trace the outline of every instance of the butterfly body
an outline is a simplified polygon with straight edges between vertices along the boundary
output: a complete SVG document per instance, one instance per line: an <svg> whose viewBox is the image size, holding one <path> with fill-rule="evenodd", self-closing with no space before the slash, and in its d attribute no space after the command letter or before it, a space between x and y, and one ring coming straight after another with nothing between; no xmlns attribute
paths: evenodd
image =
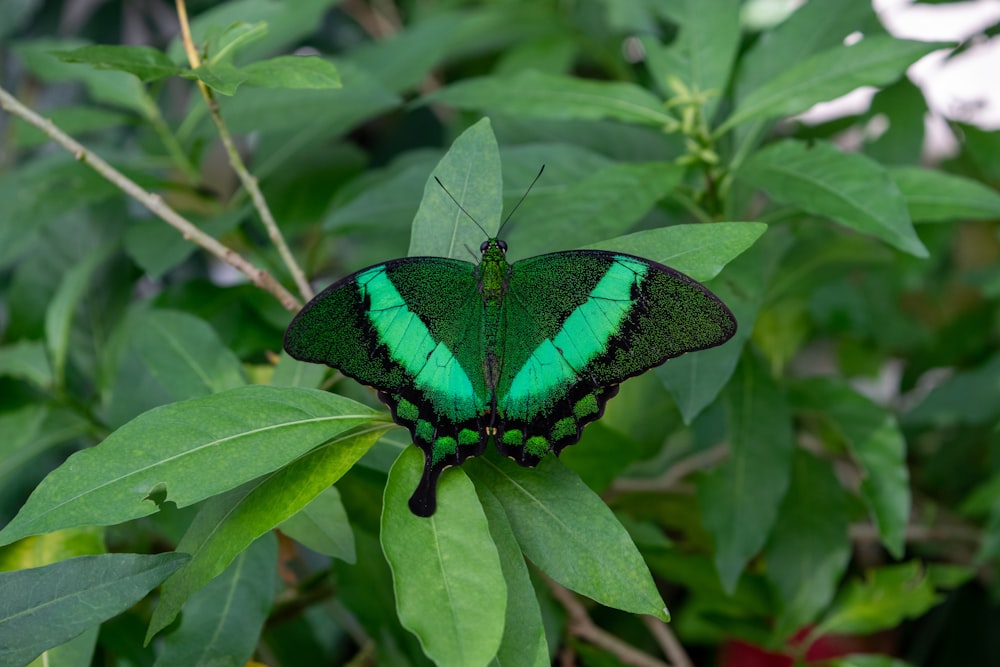
<svg viewBox="0 0 1000 667"><path fill-rule="evenodd" d="M478 264L440 257L407 257L366 268L330 286L303 308L286 331L285 348L296 359L327 364L376 389L397 423L407 427L425 455L425 471L409 505L414 513L424 517L434 513L436 481L445 468L482 453L491 436L499 450L522 465L533 466L550 451L557 453L579 440L583 426L601 417L606 402L617 393L619 383L683 353L722 344L734 334L737 323L725 305L696 281L661 264L627 254L593 250L559 252L507 263L505 242L494 237L483 243Z"/></svg>

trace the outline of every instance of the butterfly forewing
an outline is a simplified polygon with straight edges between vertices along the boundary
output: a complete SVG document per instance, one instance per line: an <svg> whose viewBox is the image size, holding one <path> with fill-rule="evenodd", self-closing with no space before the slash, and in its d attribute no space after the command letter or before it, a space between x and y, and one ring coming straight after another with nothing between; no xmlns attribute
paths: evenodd
<svg viewBox="0 0 1000 667"><path fill-rule="evenodd" d="M481 453L486 441L491 393L484 384L480 338L482 302L474 275L475 265L458 260L422 257L401 259L365 269L334 284L315 298L294 318L285 335L285 349L296 359L329 365L364 384L378 388L380 398L390 406L395 422L407 427L426 458L425 477L411 504L419 514L433 513L436 476L447 466L460 464L467 457Z"/></svg>
<svg viewBox="0 0 1000 667"><path fill-rule="evenodd" d="M721 344L732 336L737 325L730 311L710 292L692 279L658 263L624 254L601 251L571 251L539 256L516 263L511 269L506 302L507 327L501 376L497 388L497 447L524 465L534 465L547 451L558 451L578 440L583 425L598 418L620 382L682 354Z"/></svg>

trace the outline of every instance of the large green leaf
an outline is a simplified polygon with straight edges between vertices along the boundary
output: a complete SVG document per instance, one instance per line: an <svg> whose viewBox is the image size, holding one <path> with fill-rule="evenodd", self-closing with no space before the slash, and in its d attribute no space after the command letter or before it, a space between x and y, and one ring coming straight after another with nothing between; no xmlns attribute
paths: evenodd
<svg viewBox="0 0 1000 667"><path fill-rule="evenodd" d="M830 218L844 225L879 238L899 249L918 257L928 257L928 252L914 230L908 214L903 196L884 168L874 161L860 154L844 153L831 144L821 141L811 146L798 141L786 140L767 146L753 155L741 166L736 176L740 181L764 190L777 202L796 206L809 213Z"/></svg>
<svg viewBox="0 0 1000 667"><path fill-rule="evenodd" d="M147 640L171 623L190 596L224 570L241 552L262 535L300 511L322 491L341 477L381 437L387 425L382 424L365 429L350 431L333 438L284 467L222 495L210 499L205 503L177 546L177 550L191 554L192 559L185 567L170 577L164 584L159 604L151 620L147 634ZM327 439L325 435L302 435L312 446Z"/></svg>
<svg viewBox="0 0 1000 667"><path fill-rule="evenodd" d="M727 264L749 249L767 231L767 224L751 222L718 222L707 224L687 224L637 232L584 247L629 253L659 262L684 273L699 281L707 281L717 276Z"/></svg>
<svg viewBox="0 0 1000 667"><path fill-rule="evenodd" d="M768 578L780 592L782 609L776 623L776 633L789 635L813 620L831 601L850 558L851 548L848 533L849 518L845 492L834 474L830 464L820 460L802 449L797 449L794 458L791 483L780 508L773 532L765 550Z"/></svg>
<svg viewBox="0 0 1000 667"><path fill-rule="evenodd" d="M181 508L222 492L288 464L323 441L358 426L384 418L378 412L345 398L314 390L259 386L249 386L153 409L117 430L98 446L78 452L44 479L15 517L0 533L0 544L9 543L28 535L81 525L109 525L151 514L166 500Z"/></svg>
<svg viewBox="0 0 1000 667"><path fill-rule="evenodd" d="M915 222L934 222L969 219L979 219L994 220L1000 218L1000 194L996 190L971 179L935 170L917 167L898 167L889 169L889 175L896 184L904 198L911 218Z"/></svg>
<svg viewBox="0 0 1000 667"><path fill-rule="evenodd" d="M155 555L115 554L77 557L47 566L0 574L0 588L4 593L0 600L0 662L11 667L21 667L48 648L61 644L131 607L188 559L185 554L166 553Z"/></svg>
<svg viewBox="0 0 1000 667"><path fill-rule="evenodd" d="M553 457L544 459L535 469L524 468L488 449L487 454L467 462L465 466L477 484L484 484L501 503L524 554L550 577L565 586L602 604L634 613L651 614L667 621L667 611L646 566L629 535L604 502L580 480L578 476Z"/></svg>
<svg viewBox="0 0 1000 667"><path fill-rule="evenodd" d="M260 631L270 612L276 592L278 544L274 534L266 534L243 551L222 574L192 596L186 605L179 626L165 637L162 648L153 667L211 667L222 664L243 665L250 659L256 648Z"/></svg>
<svg viewBox="0 0 1000 667"><path fill-rule="evenodd" d="M723 132L749 120L779 117L801 113L817 103L838 97L862 86L880 86L890 83L903 76L908 66L923 56L946 45L942 44L901 40L886 36L869 36L850 46L840 45L807 58L774 78L768 80L747 95L717 131Z"/></svg>
<svg viewBox="0 0 1000 667"><path fill-rule="evenodd" d="M494 233L499 228L503 202L502 196L503 188L499 152L488 118L484 118L468 129L457 139L426 181L423 197L412 226L409 256L426 255L470 259L469 248L476 252L485 239L482 230L468 217L470 216L489 233ZM441 185L456 199L458 206L448 195Z"/></svg>
<svg viewBox="0 0 1000 667"><path fill-rule="evenodd" d="M887 549L897 558L902 558L905 532L910 510L909 472L906 463L906 443L895 417L892 413L845 385L833 380L816 378L798 383L791 395L797 408L813 412L828 422L844 440L851 455L862 471L861 495Z"/></svg>
<svg viewBox="0 0 1000 667"><path fill-rule="evenodd" d="M540 609L527 567L513 531L500 503L483 484L475 488L489 523L489 528L497 549L507 588L507 603L503 637L496 657L491 665L519 665L544 667L550 664L549 655Z"/></svg>
<svg viewBox="0 0 1000 667"><path fill-rule="evenodd" d="M746 355L723 395L731 457L716 469L699 480L698 499L704 525L714 540L716 566L725 591L732 593L746 563L763 547L777 519L779 508L788 487L792 468L794 441L790 412L779 386L753 358Z"/></svg>
<svg viewBox="0 0 1000 667"><path fill-rule="evenodd" d="M240 360L223 345L215 331L203 320L183 312L140 308L125 318L116 334L119 348L113 359L107 359L109 382L104 401L108 421L114 426L119 426L146 410L175 401L203 396L244 385L245 380Z"/></svg>
<svg viewBox="0 0 1000 667"><path fill-rule="evenodd" d="M509 253L510 261L548 251L570 249L597 242L627 232L649 212L659 200L667 196L681 181L683 170L669 161L643 163L614 163L562 188L551 188L537 194L533 192L517 213L516 221L507 237L511 249Z"/></svg>
<svg viewBox="0 0 1000 667"><path fill-rule="evenodd" d="M742 99L786 71L795 67L817 52L840 46L847 35L860 30L870 36L881 28L871 4L854 0L824 0L824 2L808 2L800 6L791 16L756 40L742 57L735 84L737 98Z"/></svg>
<svg viewBox="0 0 1000 667"><path fill-rule="evenodd" d="M458 667L488 665L500 647L507 604L507 589L497 549L490 534L488 523L473 486L460 467L442 475L438 488L438 508L432 517L417 517L408 510L407 499L418 484L423 466L423 453L409 446L399 457L390 472L385 491L381 524L381 542L392 572L400 622L418 636L425 653L438 665Z"/></svg>
<svg viewBox="0 0 1000 667"><path fill-rule="evenodd" d="M560 119L594 119L609 118L659 127L672 122L672 118L663 110L661 101L653 94L632 83L597 81L526 71L510 77L485 77L461 81L421 98L424 103L442 103L462 108L514 115Z"/></svg>

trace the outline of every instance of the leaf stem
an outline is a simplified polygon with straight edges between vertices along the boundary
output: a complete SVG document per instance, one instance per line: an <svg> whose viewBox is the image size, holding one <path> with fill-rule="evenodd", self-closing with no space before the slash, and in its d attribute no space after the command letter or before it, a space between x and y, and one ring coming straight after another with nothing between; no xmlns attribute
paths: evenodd
<svg viewBox="0 0 1000 667"><path fill-rule="evenodd" d="M314 293L288 246L279 228L259 187L258 180L248 170L221 115L220 107L211 89L199 80L198 85L227 154L231 165L251 199L269 235L291 275L301 296L306 300L312 299ZM176 7L181 29L182 41L191 67L196 70L201 64L201 60L192 38L184 0L176 0Z"/></svg>
<svg viewBox="0 0 1000 667"><path fill-rule="evenodd" d="M93 169L143 205L153 213L181 232L185 239L192 241L222 261L245 274L254 284L275 296L286 309L294 312L301 308L300 302L266 271L257 267L236 252L201 230L166 204L160 196L147 191L62 131L50 120L41 116L22 104L6 90L0 87L0 107L36 127L65 148L79 161Z"/></svg>

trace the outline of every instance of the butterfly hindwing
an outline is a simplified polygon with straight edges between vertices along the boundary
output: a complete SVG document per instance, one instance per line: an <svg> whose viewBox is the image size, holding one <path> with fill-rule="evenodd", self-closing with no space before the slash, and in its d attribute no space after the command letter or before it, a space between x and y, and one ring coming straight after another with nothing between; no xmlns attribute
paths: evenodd
<svg viewBox="0 0 1000 667"><path fill-rule="evenodd" d="M473 263L437 257L414 257L376 265L347 277L326 289L298 313L285 334L285 349L296 359L329 365L349 376L378 390L380 399L389 404L395 421L410 430L415 444L425 452L425 475L410 504L415 513L427 516L434 511L434 489L438 475L447 466L460 464L464 459L481 453L486 441L491 395L484 383L480 332L482 309Z"/></svg>
<svg viewBox="0 0 1000 667"><path fill-rule="evenodd" d="M736 321L726 306L695 280L656 262L620 253L581 250L544 255L517 262L511 269L506 298L506 325L502 371L497 388L497 447L523 465L533 465L549 451L557 451L578 441L583 425L600 417L607 401L617 393L618 383L682 354L722 344L735 333Z"/></svg>

